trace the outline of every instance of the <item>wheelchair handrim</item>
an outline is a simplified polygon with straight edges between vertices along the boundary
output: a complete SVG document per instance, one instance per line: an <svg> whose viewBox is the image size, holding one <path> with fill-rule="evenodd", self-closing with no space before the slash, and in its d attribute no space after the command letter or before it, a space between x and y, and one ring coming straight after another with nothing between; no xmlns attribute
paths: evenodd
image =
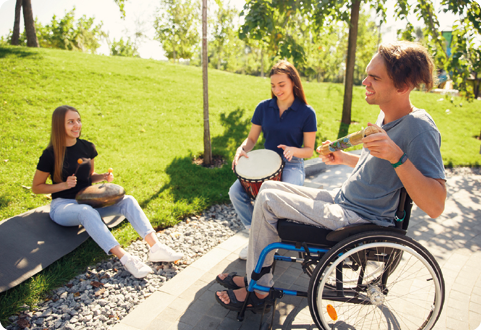
<svg viewBox="0 0 481 330"><path fill-rule="evenodd" d="M435 270L428 261L412 248L399 243L379 242L374 242L361 245L346 252L329 265L323 273L324 274L330 274L333 270L335 273L335 268L348 257L365 249L370 248L385 247L401 250L408 253L417 258L428 270L434 282L435 287L435 308L430 312L438 316L442 305L442 295L436 293L437 292L441 292L441 285ZM434 318L429 318L428 324L423 324L424 328L422 329L431 329L438 317ZM329 325L326 320L323 312L319 313L321 323L324 328L329 329ZM323 276L319 288L321 289L325 287L329 276ZM317 306L323 306L322 299L322 293L317 293Z"/></svg>

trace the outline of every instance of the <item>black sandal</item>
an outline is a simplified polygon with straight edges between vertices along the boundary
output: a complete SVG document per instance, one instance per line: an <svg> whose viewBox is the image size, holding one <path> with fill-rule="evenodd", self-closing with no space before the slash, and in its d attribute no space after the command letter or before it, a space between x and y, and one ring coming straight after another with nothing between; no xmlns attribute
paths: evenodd
<svg viewBox="0 0 481 330"><path fill-rule="evenodd" d="M215 293L215 297L218 302L225 308L230 310L239 312L242 308L244 304L244 301L238 301L233 290L225 290L228 295L230 300L229 304L224 303L218 296L216 291ZM246 307L246 311L253 311L254 313L263 311L266 304L266 302L269 297L269 295L262 299L257 297L254 291L249 296L248 302L248 306ZM266 305L266 312L270 311L270 305Z"/></svg>
<svg viewBox="0 0 481 330"><path fill-rule="evenodd" d="M233 280L234 276L238 276L236 272L232 272L228 274L228 275L224 280L220 279L218 275L216 278L216 281L221 285L227 288L228 289L234 290L242 288L243 287L238 286ZM245 276L244 279L245 287L247 287L248 286L247 279Z"/></svg>

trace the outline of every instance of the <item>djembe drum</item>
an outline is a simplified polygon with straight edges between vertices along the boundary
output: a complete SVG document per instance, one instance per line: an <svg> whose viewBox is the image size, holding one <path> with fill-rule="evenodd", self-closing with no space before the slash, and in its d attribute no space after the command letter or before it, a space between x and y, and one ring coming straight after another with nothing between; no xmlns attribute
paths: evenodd
<svg viewBox="0 0 481 330"><path fill-rule="evenodd" d="M268 180L281 181L284 164L281 157L276 152L265 149L250 151L247 154L249 158L243 157L239 158L238 163L235 167L234 171L244 189L251 198L255 199L261 187L262 183Z"/></svg>
<svg viewBox="0 0 481 330"><path fill-rule="evenodd" d="M109 206L113 205L122 200L125 194L124 188L118 185L111 183L101 183L103 184L98 184L87 187L79 191L76 196L76 199L79 204L87 204L95 208L100 208Z"/></svg>

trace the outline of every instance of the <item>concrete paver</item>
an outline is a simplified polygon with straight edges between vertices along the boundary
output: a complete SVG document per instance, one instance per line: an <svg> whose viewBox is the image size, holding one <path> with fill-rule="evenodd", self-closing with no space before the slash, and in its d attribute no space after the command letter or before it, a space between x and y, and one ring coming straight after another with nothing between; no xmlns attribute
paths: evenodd
<svg viewBox="0 0 481 330"><path fill-rule="evenodd" d="M408 234L427 248L435 257L442 269L446 286L445 299L443 311L434 329L438 330L455 329L477 329L481 323L481 222L481 176L466 177L456 176L448 179L448 197L444 214L436 219L432 219L414 205ZM236 322L237 313L224 309L215 301L214 292L225 288L215 282L215 277L218 273L235 271L245 275L245 262L237 258L239 250L248 243L248 235L247 231L242 231L216 247L166 283L160 290L149 297L113 328L114 330L165 329L230 329L258 329L261 316L257 314L247 313L244 322ZM279 301L277 310L274 316L274 329L317 329L312 320L306 298L286 296ZM279 262L276 266L274 278L276 286L306 291L309 279L302 271L299 264ZM317 188L332 189L340 187L352 170L346 166L325 167L306 178L306 185ZM264 319L270 320L271 312Z"/></svg>

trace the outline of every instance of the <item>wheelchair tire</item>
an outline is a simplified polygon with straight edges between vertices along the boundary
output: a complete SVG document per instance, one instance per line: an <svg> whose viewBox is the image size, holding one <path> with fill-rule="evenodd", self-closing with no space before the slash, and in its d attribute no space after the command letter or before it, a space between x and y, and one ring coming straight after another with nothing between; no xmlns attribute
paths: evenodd
<svg viewBox="0 0 481 330"><path fill-rule="evenodd" d="M365 232L348 238L340 242L328 251L319 262L310 280L308 292L308 301L311 315L319 329L431 329L437 321L443 306L445 293L444 280L439 266L434 258L421 244L406 236L394 233L378 232ZM373 272L368 269L373 264L381 270Z"/></svg>

